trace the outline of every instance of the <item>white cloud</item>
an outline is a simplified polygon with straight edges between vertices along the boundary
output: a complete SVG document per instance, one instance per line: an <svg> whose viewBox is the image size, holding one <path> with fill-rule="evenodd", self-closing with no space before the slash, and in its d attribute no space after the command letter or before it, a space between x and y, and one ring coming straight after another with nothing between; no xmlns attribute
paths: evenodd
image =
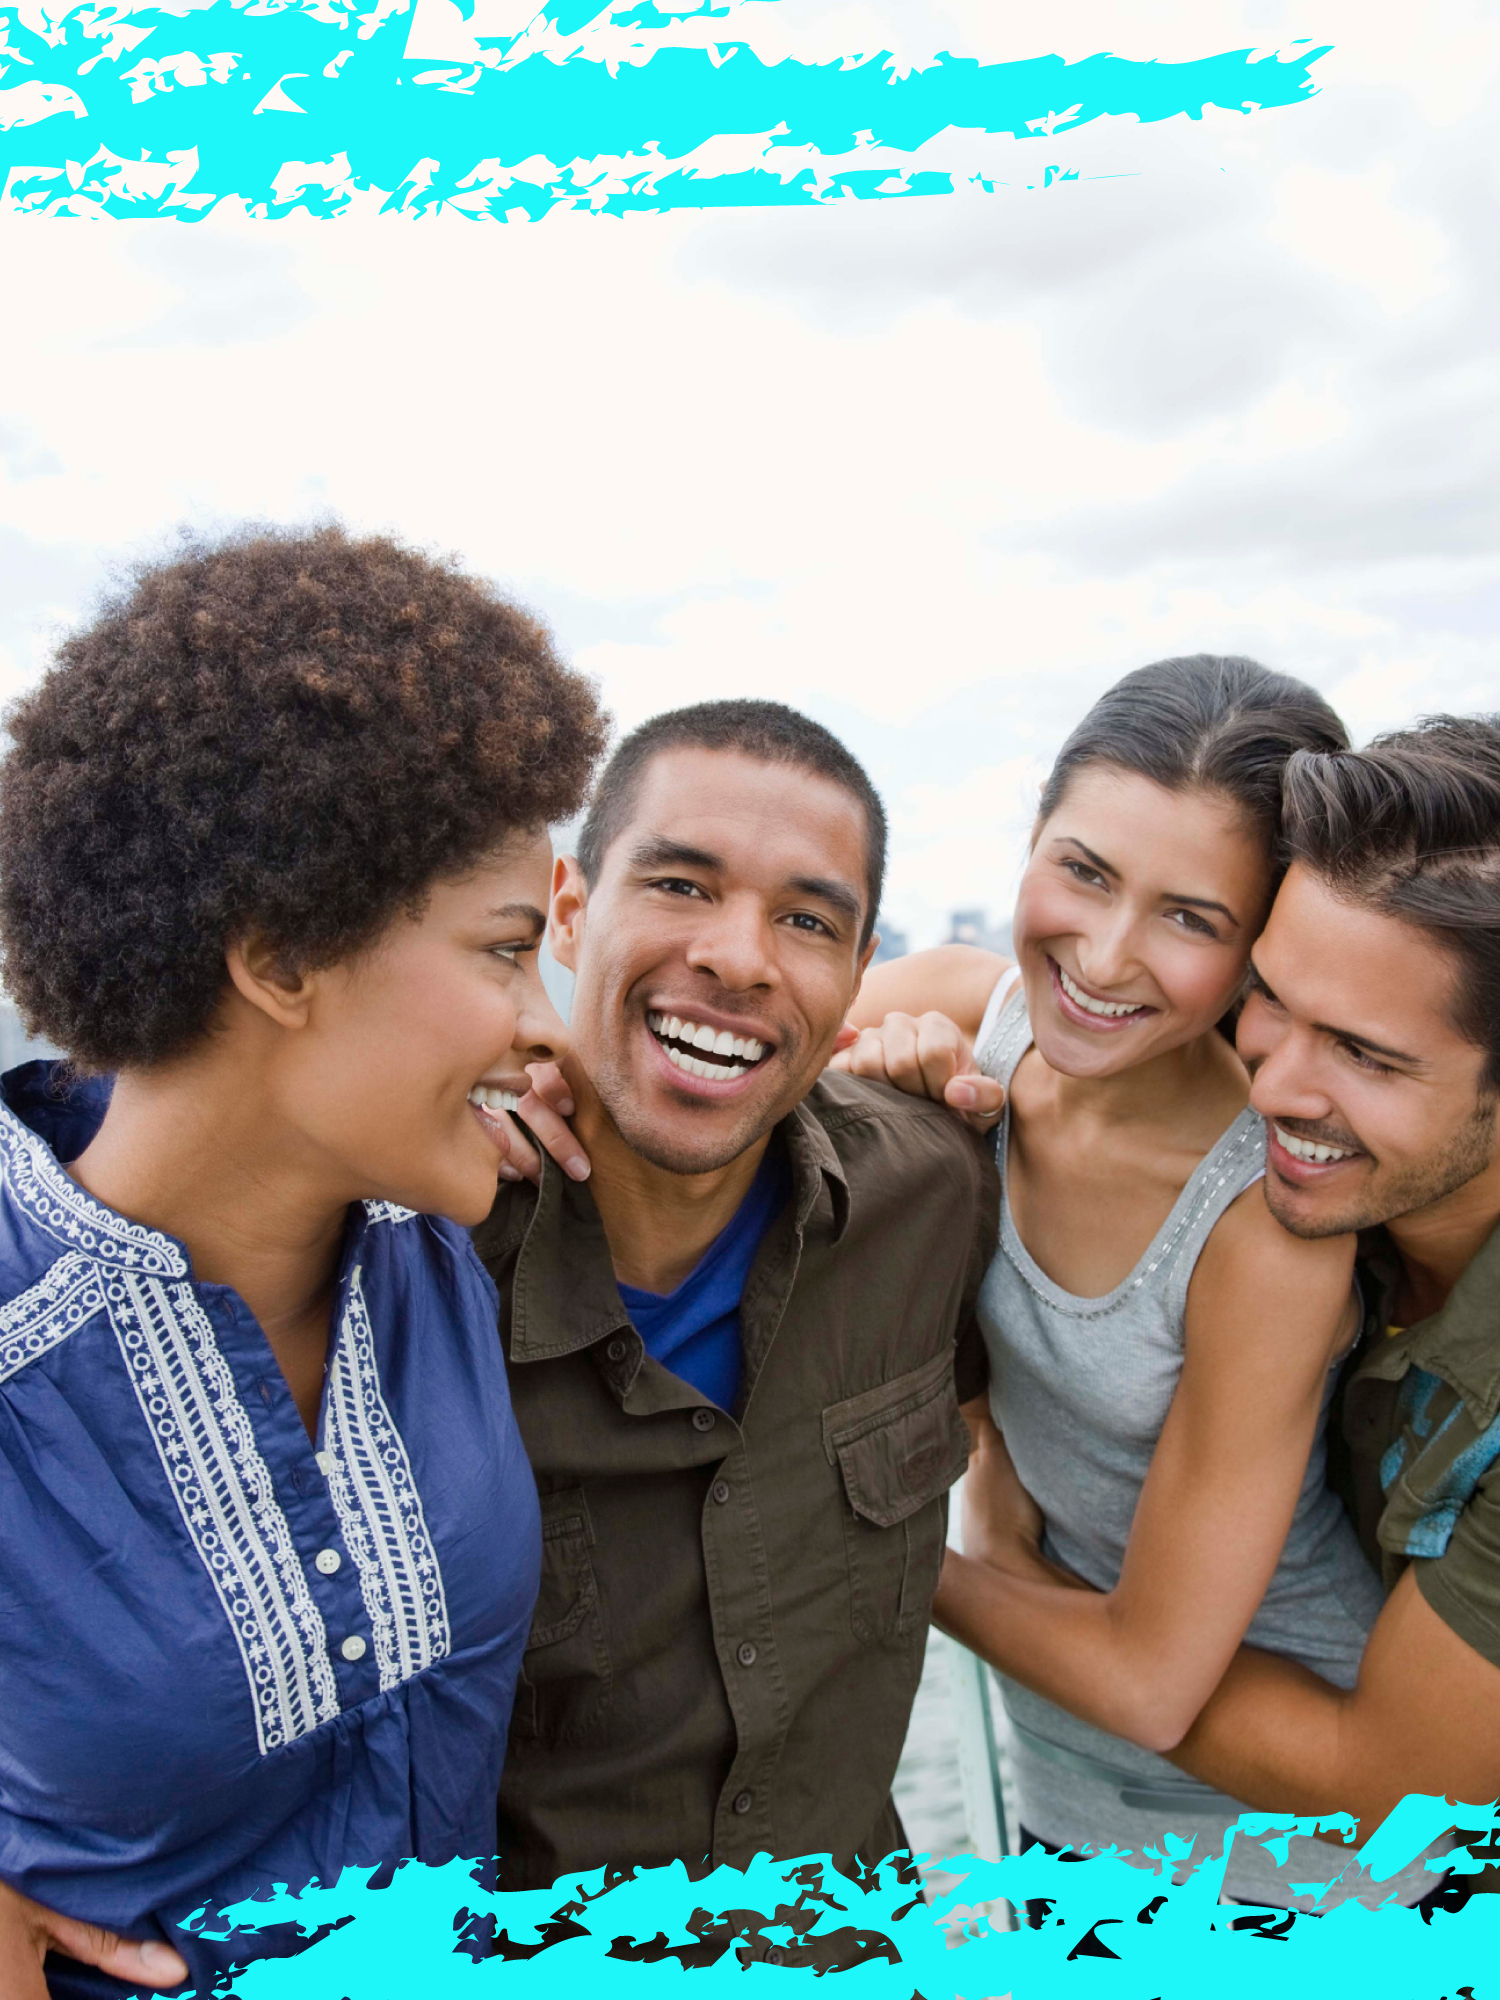
<svg viewBox="0 0 1500 2000"><path fill-rule="evenodd" d="M780 35L805 55L884 47L915 63L942 49L995 56L1115 52L1178 61L1230 47L1284 47L1311 27L1334 44L1309 105L1145 126L1109 119L1038 142L986 141L997 174L1022 186L1057 161L1083 177L1047 190L779 213L553 218L538 226L474 227L455 217L252 224L225 211L196 226L6 223L7 290L26 304L0 327L0 675L12 689L38 671L54 624L81 611L109 556L156 545L174 524L337 514L457 551L547 612L624 722L705 695L758 691L801 703L845 734L887 793L896 833L889 914L926 942L955 903L1004 909L1041 771L1082 706L1124 669L1175 651L1251 651L1328 689L1361 735L1429 706L1499 706L1500 391L1489 103L1500 68L1500 22L1476 0L1438 0L1416 19L1365 2L1249 0L1077 0L1012 23L987 0L746 0L739 13L768 57Z"/></svg>

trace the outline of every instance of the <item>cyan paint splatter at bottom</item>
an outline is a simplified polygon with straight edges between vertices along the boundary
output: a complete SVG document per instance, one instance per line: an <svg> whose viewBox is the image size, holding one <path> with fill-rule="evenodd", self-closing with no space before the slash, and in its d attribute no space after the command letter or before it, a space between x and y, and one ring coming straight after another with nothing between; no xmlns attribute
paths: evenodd
<svg viewBox="0 0 1500 2000"><path fill-rule="evenodd" d="M1348 1902L1321 1916L1263 1912L1218 1902L1227 1848L1200 1861L1176 1888L1167 1856L1146 1867L1108 1852L1079 1860L1033 1851L995 1864L957 1858L942 1865L962 1880L929 1906L890 1863L857 1882L820 1858L719 1870L693 1881L679 1864L612 1878L603 1871L563 1879L550 1890L503 1895L485 1893L471 1864L400 1868L382 1888L369 1888L370 1871L349 1869L334 1886L237 1904L206 1930L253 1939L256 1929L291 1922L319 1940L295 1958L253 1963L233 1981L238 2000L480 2000L489 1992L512 2000L659 1999L665 1986L691 2000L811 1992L812 1982L835 1974L844 2000L937 2000L1007 1994L1022 2000L1248 2000L1321 2000L1352 1990L1363 2000L1482 2000L1500 1987L1500 1898L1478 1895L1460 1910L1426 1912ZM1447 1801L1412 1796L1350 1861L1378 1881L1388 1879L1456 1821ZM1246 1814L1229 1836L1239 1840L1313 1831L1318 1821ZM999 1899L1048 1902L1042 1927L1006 1931L986 1906ZM1495 1808L1462 1808L1466 1837L1494 1832ZM1456 1866L1470 1872L1480 1864L1460 1851Z"/></svg>

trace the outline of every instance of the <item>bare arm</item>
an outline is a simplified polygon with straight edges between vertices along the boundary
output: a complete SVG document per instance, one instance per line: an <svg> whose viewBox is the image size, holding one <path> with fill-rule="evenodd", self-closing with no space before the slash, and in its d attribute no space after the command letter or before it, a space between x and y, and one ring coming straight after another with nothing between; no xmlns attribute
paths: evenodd
<svg viewBox="0 0 1500 2000"><path fill-rule="evenodd" d="M1212 1233L1189 1288L1183 1371L1140 1497L1118 1584L1109 1592L1088 1591L1061 1577L1008 1525L1018 1518L1014 1494L984 1497L985 1452L971 1471L979 1482L978 1547L967 1549L945 1567L934 1614L941 1625L1008 1673L1086 1720L1156 1751L1170 1750L1182 1738L1232 1659L1277 1564L1307 1466L1328 1367L1352 1329L1351 1242L1343 1238L1310 1243L1289 1237L1270 1217L1258 1185L1241 1196ZM1004 1486L1009 1462L991 1459L989 1486Z"/></svg>
<svg viewBox="0 0 1500 2000"><path fill-rule="evenodd" d="M946 945L876 965L867 972L848 1018L858 1027L877 1027L890 1012L916 1016L933 1012L947 1016L972 1044L996 983L1012 962L1004 957L965 945Z"/></svg>
<svg viewBox="0 0 1500 2000"><path fill-rule="evenodd" d="M1245 1646L1239 1650L1212 1698L1172 1755L1174 1761L1193 1775L1256 1808L1312 1814L1352 1813L1366 1838L1404 1796L1414 1791L1478 1805L1500 1799L1500 1668L1468 1644L1427 1604L1410 1569L1396 1587L1372 1630L1354 1690L1339 1690L1294 1662Z"/></svg>

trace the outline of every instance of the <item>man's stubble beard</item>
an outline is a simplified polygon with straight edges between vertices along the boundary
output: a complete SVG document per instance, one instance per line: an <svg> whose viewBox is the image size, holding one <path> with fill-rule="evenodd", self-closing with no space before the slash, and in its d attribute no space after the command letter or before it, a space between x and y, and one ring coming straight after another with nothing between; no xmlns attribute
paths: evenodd
<svg viewBox="0 0 1500 2000"><path fill-rule="evenodd" d="M1266 1202L1276 1220L1293 1235L1308 1240L1362 1231L1395 1221L1435 1205L1460 1189L1488 1168L1494 1158L1498 1094L1487 1090L1481 1094L1469 1119L1439 1153L1393 1174L1388 1182L1377 1181L1337 1216L1308 1219L1281 1210L1281 1186L1268 1171L1265 1182Z"/></svg>
<svg viewBox="0 0 1500 2000"><path fill-rule="evenodd" d="M815 1073L804 1088L780 1094L773 1104L760 1112L748 1107L742 1123L722 1136L709 1153L677 1146L638 1111L638 1096L625 1065L606 1060L596 1066L585 1064L595 1097L629 1150L662 1171L686 1177L715 1172L738 1160L805 1098L818 1079ZM712 1107L705 1103L703 1115L711 1115ZM772 1059L784 1054L784 1044Z"/></svg>

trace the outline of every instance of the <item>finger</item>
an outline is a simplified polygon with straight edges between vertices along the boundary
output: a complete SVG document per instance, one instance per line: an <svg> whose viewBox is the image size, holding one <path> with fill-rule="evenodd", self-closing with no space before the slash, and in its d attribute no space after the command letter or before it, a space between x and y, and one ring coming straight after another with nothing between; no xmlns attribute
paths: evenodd
<svg viewBox="0 0 1500 2000"><path fill-rule="evenodd" d="M974 1130L982 1132L987 1131L1003 1113L1005 1102L1005 1087L996 1080L974 1071L961 1071L949 1079L941 1095L950 1108L962 1114Z"/></svg>
<svg viewBox="0 0 1500 2000"><path fill-rule="evenodd" d="M562 1118L571 1118L576 1108L572 1092L560 1067L554 1062L538 1062L525 1066L532 1082L532 1092Z"/></svg>
<svg viewBox="0 0 1500 2000"><path fill-rule="evenodd" d="M882 1030L867 1029L862 1031L857 1041L846 1050L839 1059L840 1066L852 1074L880 1081L888 1081Z"/></svg>
<svg viewBox="0 0 1500 2000"><path fill-rule="evenodd" d="M834 1043L834 1054L836 1055L849 1048L859 1038L861 1030L852 1023L846 1022L837 1032Z"/></svg>
<svg viewBox="0 0 1500 2000"><path fill-rule="evenodd" d="M113 1932L51 1913L45 1913L51 1944L78 1960L135 1985L165 1988L181 1984L188 1976L188 1967L176 1951L161 1941L135 1942L121 1938Z"/></svg>
<svg viewBox="0 0 1500 2000"><path fill-rule="evenodd" d="M520 1126L506 1112L490 1112L491 1119L502 1127L506 1140L506 1149L499 1163L499 1176L502 1181L518 1182L524 1179L539 1182L541 1170L540 1155ZM530 1093L522 1102L531 1103Z"/></svg>
<svg viewBox="0 0 1500 2000"><path fill-rule="evenodd" d="M571 1178L578 1181L588 1179L591 1164L570 1125L534 1091L521 1100L520 1110L533 1139L545 1148ZM539 1175L540 1160L536 1167Z"/></svg>
<svg viewBox="0 0 1500 2000"><path fill-rule="evenodd" d="M927 1094L937 1101L943 1101L946 1087L955 1074L967 1066L969 1059L968 1044L954 1023L942 1014L926 1014L915 1023L917 1057Z"/></svg>

